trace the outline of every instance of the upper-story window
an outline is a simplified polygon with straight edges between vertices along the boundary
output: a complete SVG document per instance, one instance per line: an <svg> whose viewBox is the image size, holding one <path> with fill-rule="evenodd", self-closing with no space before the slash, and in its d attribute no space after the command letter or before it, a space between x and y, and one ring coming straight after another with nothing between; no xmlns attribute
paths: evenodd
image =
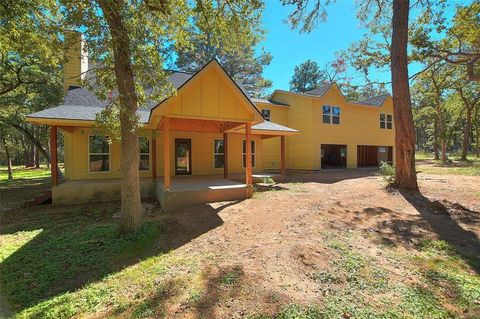
<svg viewBox="0 0 480 319"><path fill-rule="evenodd" d="M150 166L150 154L149 139L146 137L139 137L139 149L140 153L139 170L146 171L148 171Z"/></svg>
<svg viewBox="0 0 480 319"><path fill-rule="evenodd" d="M323 123L330 124L340 124L340 108L338 107L332 106L328 106L324 105L323 108Z"/></svg>
<svg viewBox="0 0 480 319"><path fill-rule="evenodd" d="M392 129L393 123L393 116L390 114L382 114L384 113L380 114L380 128L383 129Z"/></svg>
<svg viewBox="0 0 480 319"><path fill-rule="evenodd" d="M95 135L93 136L89 136L89 143L88 147L89 153L89 172L106 172L110 171L109 159L110 155L110 147L108 137Z"/></svg>
<svg viewBox="0 0 480 319"><path fill-rule="evenodd" d="M269 109L262 109L261 111L263 118L267 121L271 121L271 113Z"/></svg>

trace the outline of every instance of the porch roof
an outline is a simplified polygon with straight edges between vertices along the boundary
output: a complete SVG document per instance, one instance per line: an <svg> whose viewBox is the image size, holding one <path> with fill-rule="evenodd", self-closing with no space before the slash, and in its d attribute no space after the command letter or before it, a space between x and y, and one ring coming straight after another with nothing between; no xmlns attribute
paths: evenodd
<svg viewBox="0 0 480 319"><path fill-rule="evenodd" d="M259 135L269 135L273 136L292 135L298 134L299 132L298 130L291 128L269 121L263 121L263 122L252 126L252 134ZM236 128L228 131L234 133L244 133L245 130L243 126L242 127Z"/></svg>

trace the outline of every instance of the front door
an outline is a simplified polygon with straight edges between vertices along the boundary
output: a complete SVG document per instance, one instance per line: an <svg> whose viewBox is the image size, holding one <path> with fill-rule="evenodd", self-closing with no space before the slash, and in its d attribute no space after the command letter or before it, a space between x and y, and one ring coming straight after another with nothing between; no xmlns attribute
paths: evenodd
<svg viewBox="0 0 480 319"><path fill-rule="evenodd" d="M175 175L191 175L191 139L175 139Z"/></svg>

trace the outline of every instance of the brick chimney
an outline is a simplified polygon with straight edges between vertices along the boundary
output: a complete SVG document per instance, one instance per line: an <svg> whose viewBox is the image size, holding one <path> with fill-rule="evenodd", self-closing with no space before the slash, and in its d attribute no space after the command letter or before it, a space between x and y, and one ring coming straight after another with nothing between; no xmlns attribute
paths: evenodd
<svg viewBox="0 0 480 319"><path fill-rule="evenodd" d="M70 86L79 87L81 86L81 81L85 78L88 67L88 53L86 44L81 33L76 31L66 31L64 35L65 43L65 49L66 59L64 67L64 93L66 94Z"/></svg>

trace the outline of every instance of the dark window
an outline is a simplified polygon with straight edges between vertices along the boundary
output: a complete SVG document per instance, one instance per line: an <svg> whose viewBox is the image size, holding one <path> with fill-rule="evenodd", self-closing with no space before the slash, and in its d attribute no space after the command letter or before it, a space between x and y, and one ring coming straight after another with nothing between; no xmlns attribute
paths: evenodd
<svg viewBox="0 0 480 319"><path fill-rule="evenodd" d="M323 123L330 124L340 124L340 107L323 106Z"/></svg>
<svg viewBox="0 0 480 319"><path fill-rule="evenodd" d="M393 116L390 114L380 114L380 128L383 129L392 129L393 123Z"/></svg>
<svg viewBox="0 0 480 319"><path fill-rule="evenodd" d="M245 169L246 166L246 142L247 141L243 140L242 147L242 164ZM255 152L256 154L255 147L255 142L253 139L251 142L251 149L252 167L255 167Z"/></svg>
<svg viewBox="0 0 480 319"><path fill-rule="evenodd" d="M107 172L110 170L109 163L109 144L108 137L100 136L89 136L89 172Z"/></svg>
<svg viewBox="0 0 480 319"><path fill-rule="evenodd" d="M267 121L271 121L271 113L269 109L262 109L261 111L263 118Z"/></svg>
<svg viewBox="0 0 480 319"><path fill-rule="evenodd" d="M150 156L149 139L146 137L139 137L139 144L140 156L139 169L148 171L149 169L150 160Z"/></svg>
<svg viewBox="0 0 480 319"><path fill-rule="evenodd" d="M215 139L214 142L214 168L223 168L225 163L224 162L225 158L224 155L224 142L223 140Z"/></svg>

